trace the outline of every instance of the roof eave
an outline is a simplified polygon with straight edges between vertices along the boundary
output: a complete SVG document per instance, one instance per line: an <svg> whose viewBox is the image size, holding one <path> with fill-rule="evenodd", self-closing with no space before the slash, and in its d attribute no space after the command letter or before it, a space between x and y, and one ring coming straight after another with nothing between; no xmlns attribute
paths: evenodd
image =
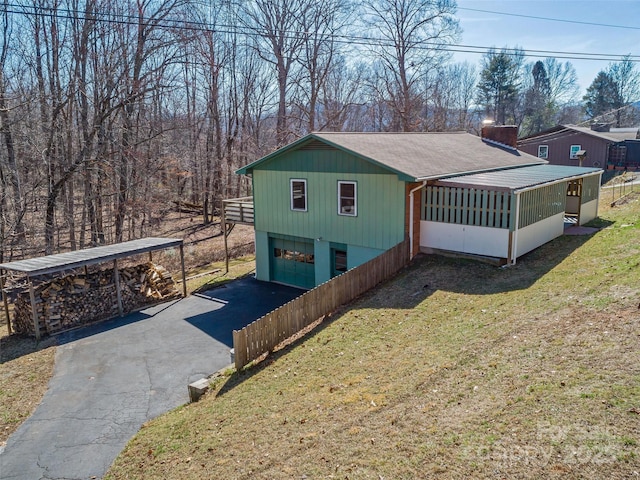
<svg viewBox="0 0 640 480"><path fill-rule="evenodd" d="M579 179L597 175L599 176L602 175L603 171L601 168L593 172L585 172L581 174L571 176L539 183L540 184L530 185L525 187L515 188L511 189L514 194L520 194L526 191L535 189L540 187L557 183L566 182Z"/></svg>
<svg viewBox="0 0 640 480"><path fill-rule="evenodd" d="M416 177L406 172L401 171L354 151L344 147L325 138L319 134L311 133L290 144L279 149L235 171L238 174L250 175L255 167L282 154L295 149L311 140L316 140L324 143L346 153L350 154L397 175L399 180L407 182L414 182L418 181Z"/></svg>
<svg viewBox="0 0 640 480"><path fill-rule="evenodd" d="M347 148L337 143L335 143L321 136L323 134L313 136L317 139L339 150L357 157L392 173L396 174L401 181L410 182L414 182L418 181L417 177L392 167L360 153Z"/></svg>
<svg viewBox="0 0 640 480"><path fill-rule="evenodd" d="M251 174L253 169L257 166L282 154L286 152L296 148L301 145L313 139L324 141L324 140L317 137L312 133L300 138L297 140L289 144L279 148L267 155L235 171L236 174L243 174L247 175Z"/></svg>

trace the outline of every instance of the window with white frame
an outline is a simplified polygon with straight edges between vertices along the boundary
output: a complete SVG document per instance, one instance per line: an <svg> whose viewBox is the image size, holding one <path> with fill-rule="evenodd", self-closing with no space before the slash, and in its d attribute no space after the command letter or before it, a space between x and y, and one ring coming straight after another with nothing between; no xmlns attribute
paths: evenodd
<svg viewBox="0 0 640 480"><path fill-rule="evenodd" d="M307 211L307 183L305 179L290 179L291 206L291 210L296 211Z"/></svg>
<svg viewBox="0 0 640 480"><path fill-rule="evenodd" d="M538 157L542 159L547 159L548 157L548 152L549 148L548 145L539 145L538 148Z"/></svg>
<svg viewBox="0 0 640 480"><path fill-rule="evenodd" d="M570 159L578 159L577 154L581 149L581 145L571 145L570 150Z"/></svg>
<svg viewBox="0 0 640 480"><path fill-rule="evenodd" d="M338 181L338 215L357 216L357 183L349 181Z"/></svg>

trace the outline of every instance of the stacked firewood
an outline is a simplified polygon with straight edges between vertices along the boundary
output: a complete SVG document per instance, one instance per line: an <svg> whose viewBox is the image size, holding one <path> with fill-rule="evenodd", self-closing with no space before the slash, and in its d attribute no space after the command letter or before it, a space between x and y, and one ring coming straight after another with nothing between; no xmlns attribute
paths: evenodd
<svg viewBox="0 0 640 480"><path fill-rule="evenodd" d="M117 293L113 269L107 269L86 274L72 275L54 279L38 285L34 289L35 306L41 334L58 332L108 318L112 318L118 315ZM124 312L130 312L155 303L179 297L180 295L169 272L161 266L150 263L119 269L121 297ZM15 332L33 335L34 331L30 294L27 288L17 294L14 309L13 325Z"/></svg>

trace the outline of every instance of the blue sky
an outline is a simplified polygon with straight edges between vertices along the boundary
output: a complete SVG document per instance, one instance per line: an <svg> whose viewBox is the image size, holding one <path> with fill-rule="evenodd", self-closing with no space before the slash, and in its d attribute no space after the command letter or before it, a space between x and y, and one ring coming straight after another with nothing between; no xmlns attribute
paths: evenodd
<svg viewBox="0 0 640 480"><path fill-rule="evenodd" d="M459 44L501 48L506 46L522 48L526 50L541 50L582 53L608 54L617 58L629 54L638 56L636 68L640 69L640 0L472 0L458 0L458 16L463 32ZM609 60L558 59L562 61L570 61L576 69L582 95L599 71L608 68ZM474 11L470 9L500 12L512 14L630 27L635 29L568 23ZM453 61L467 61L479 66L482 54L456 53ZM528 57L526 61L537 61L538 57Z"/></svg>

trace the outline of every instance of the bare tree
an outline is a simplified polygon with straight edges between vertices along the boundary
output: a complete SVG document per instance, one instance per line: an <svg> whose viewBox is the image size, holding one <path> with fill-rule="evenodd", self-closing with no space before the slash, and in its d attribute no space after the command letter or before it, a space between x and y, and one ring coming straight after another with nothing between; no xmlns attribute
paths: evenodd
<svg viewBox="0 0 640 480"><path fill-rule="evenodd" d="M455 2L451 0L368 0L363 4L364 20L371 25L377 43L374 52L380 59L384 69L383 79L390 106L397 120L397 127L403 131L412 131L420 128L420 114L422 102L421 81L427 73L438 67L448 56L442 47L456 40L460 30L455 14Z"/></svg>
<svg viewBox="0 0 640 480"><path fill-rule="evenodd" d="M425 89L428 93L425 117L429 130L441 131L460 130L470 130L470 109L473 103L476 81L475 67L466 62L463 63L447 64L425 78Z"/></svg>
<svg viewBox="0 0 640 480"><path fill-rule="evenodd" d="M608 72L609 75L615 83L618 91L617 95L621 102L622 106L626 106L636 102L640 101L640 70L637 69L635 63L631 60L630 56L626 56L621 61L609 65ZM621 126L633 125L637 120L637 113L632 109L619 108L615 113L616 125Z"/></svg>
<svg viewBox="0 0 640 480"><path fill-rule="evenodd" d="M571 111L570 106L576 103L579 89L575 70L570 62L561 63L556 58L549 58L542 60L525 65L521 87L524 103L524 118L522 123L521 134L526 135L538 132L559 123L561 118L566 118L566 114Z"/></svg>
<svg viewBox="0 0 640 480"><path fill-rule="evenodd" d="M171 64L176 53L173 38L163 35L162 23L183 5L183 0L165 0L159 3L152 0L138 0L132 16L136 21L130 38L127 29L122 29L121 48L123 58L125 89L121 112L122 124L119 161L117 172L118 185L115 212L115 241L122 241L124 224L129 197L129 191L132 186L130 180L137 178L136 161L138 154L137 144L143 139L138 139L136 135L141 134L139 121L144 112L144 100L146 95L161 85L158 81L163 77L162 73Z"/></svg>
<svg viewBox="0 0 640 480"><path fill-rule="evenodd" d="M13 237L13 244L24 244L25 238L25 229L23 219L25 212L25 207L20 176L16 160L16 156L9 112L10 108L6 92L7 90L5 76L9 45L9 36L11 32L11 27L8 14L8 5L6 0L2 3L2 37L0 47L0 132L4 138L4 144L6 151L6 164L0 164L0 182L2 186L0 201L0 229L0 260L4 255L4 244L7 236ZM13 206L13 214L9 221L7 195L11 195ZM8 223L10 228L8 232L5 228ZM7 192L9 185L11 192Z"/></svg>
<svg viewBox="0 0 640 480"><path fill-rule="evenodd" d="M572 64L568 61L563 63L554 58L546 58L543 62L549 81L550 87L550 99L556 108L560 108L565 105L577 102L579 90L577 74Z"/></svg>
<svg viewBox="0 0 640 480"><path fill-rule="evenodd" d="M304 18L306 12L313 9L314 0L254 0L242 3L240 7L241 12L238 21L251 30L251 43L261 58L273 67L276 78L277 88L276 139L277 146L285 145L289 138L287 120L288 94L293 82L291 77L294 71L299 53L305 43L306 36Z"/></svg>
<svg viewBox="0 0 640 480"><path fill-rule="evenodd" d="M301 121L305 124L300 133L310 132L316 129L317 118L319 114L318 108L322 89L333 66L338 51L336 39L349 20L349 11L344 0L317 0L301 17L301 24L304 40L298 60L302 71L296 82L298 95L297 102L298 110L302 112L304 117Z"/></svg>
<svg viewBox="0 0 640 480"><path fill-rule="evenodd" d="M320 96L321 109L318 113L319 130L342 131L361 131L366 129L362 124L362 112L365 102L361 88L367 65L360 63L353 66L348 66L345 58L340 56L336 59L327 73L327 78L321 89Z"/></svg>

